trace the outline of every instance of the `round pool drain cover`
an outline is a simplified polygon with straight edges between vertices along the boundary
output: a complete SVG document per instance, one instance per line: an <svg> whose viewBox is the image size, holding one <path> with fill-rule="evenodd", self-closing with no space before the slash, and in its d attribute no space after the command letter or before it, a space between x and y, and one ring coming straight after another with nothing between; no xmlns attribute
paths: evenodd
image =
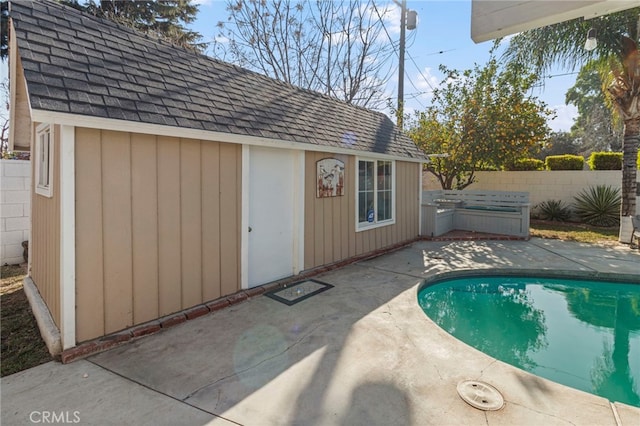
<svg viewBox="0 0 640 426"><path fill-rule="evenodd" d="M504 399L498 390L494 387L486 383L478 381L469 380L460 382L457 386L457 392L464 401L475 408L486 411L490 411L499 410L504 405Z"/></svg>

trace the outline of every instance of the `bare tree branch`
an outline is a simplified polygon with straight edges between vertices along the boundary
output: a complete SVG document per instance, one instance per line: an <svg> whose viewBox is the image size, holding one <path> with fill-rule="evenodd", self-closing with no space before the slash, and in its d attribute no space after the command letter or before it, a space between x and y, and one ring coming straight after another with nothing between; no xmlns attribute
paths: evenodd
<svg viewBox="0 0 640 426"><path fill-rule="evenodd" d="M336 1L310 0L293 1L289 0L228 0L227 9L229 16L228 21L219 23L221 39L229 40L224 49L219 43L213 53L227 57L237 64L300 87L320 92L353 104L373 108L383 106L384 88L391 75L391 62L393 47L385 33L383 18L388 11L384 10L380 16L372 0L364 2L353 0Z"/></svg>

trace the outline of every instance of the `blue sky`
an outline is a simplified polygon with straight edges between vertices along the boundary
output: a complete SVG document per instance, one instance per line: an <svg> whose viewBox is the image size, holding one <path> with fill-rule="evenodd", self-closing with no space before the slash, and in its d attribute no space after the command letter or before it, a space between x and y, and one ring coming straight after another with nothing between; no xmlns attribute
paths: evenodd
<svg viewBox="0 0 640 426"><path fill-rule="evenodd" d="M471 0L455 0L437 1L427 0L415 1L407 0L407 8L418 11L418 25L416 29L407 33L408 44L405 62L405 98L406 110L421 110L430 103L430 91L443 79L438 70L440 64L460 70L472 68L475 63L483 64L487 61L492 42L476 44L470 38L470 22ZM548 124L555 131L569 131L577 112L576 107L564 105L565 92L575 83L575 74L545 79L545 87L534 90L534 95L540 98L557 111L557 118ZM203 41L210 41L219 33L216 27L217 21L226 20L228 15L225 9L226 2L222 0L196 0L200 5L199 18L191 27L205 36ZM388 7L390 11L386 26L390 36L395 42L399 37L400 9L390 1L376 1L376 5L381 9ZM397 82L398 75L396 70L389 82L387 89L389 97L395 100L397 96ZM0 77L4 78L7 73L6 61L0 65ZM557 69L552 75L564 74L571 70ZM398 61L396 57L392 66L397 70Z"/></svg>
<svg viewBox="0 0 640 426"><path fill-rule="evenodd" d="M408 46L406 51L404 92L407 109L422 109L430 104L430 91L443 79L438 70L440 64L460 70L472 68L475 63L484 64L488 59L492 42L476 44L471 40L470 31L471 0L449 0L443 1L427 0L415 1L407 0L407 8L418 12L418 25L416 29L407 33ZM554 77L545 79L544 87L535 90L533 94L544 101L557 112L558 117L549 123L554 131L569 130L577 113L576 107L564 105L565 92L575 83L575 74L560 76L572 70L557 69L551 73ZM226 2L222 0L198 0L200 7L197 21L191 26L204 36L204 41L211 41L218 33L216 22L225 20L228 15L225 9ZM399 39L400 8L395 6L392 1L375 1L379 9L390 8L389 17L385 24L390 36L395 41ZM398 75L396 70L387 87L389 97L396 100ZM398 59L396 57L392 67L397 70Z"/></svg>

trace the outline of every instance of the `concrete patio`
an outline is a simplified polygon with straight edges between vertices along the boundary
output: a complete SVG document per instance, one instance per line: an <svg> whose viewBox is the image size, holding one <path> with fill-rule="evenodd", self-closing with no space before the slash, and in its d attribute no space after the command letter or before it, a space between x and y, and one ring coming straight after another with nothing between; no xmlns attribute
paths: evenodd
<svg viewBox="0 0 640 426"><path fill-rule="evenodd" d="M639 425L640 409L617 403L534 376L481 353L444 332L425 315L417 304L417 288L426 279L440 273L470 270L560 270L592 275L616 273L640 278L640 251L624 246L599 246L550 240L533 239L529 241L421 241L394 252L320 275L315 278L336 287L290 307L262 296L67 365L53 362L1 379L2 425L26 424L39 420L45 413L64 414L70 420L79 419L79 424L193 425L216 424L271 425L459 425L463 424L516 425ZM456 384L465 379L481 380L495 386L504 396L505 406L499 411L480 411L465 403L456 392Z"/></svg>

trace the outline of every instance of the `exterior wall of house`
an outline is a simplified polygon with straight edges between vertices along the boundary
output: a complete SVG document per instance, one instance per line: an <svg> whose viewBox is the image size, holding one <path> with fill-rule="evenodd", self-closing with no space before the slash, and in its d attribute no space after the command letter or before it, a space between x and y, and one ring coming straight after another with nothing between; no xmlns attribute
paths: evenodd
<svg viewBox="0 0 640 426"><path fill-rule="evenodd" d="M240 237L242 148L238 145L196 140L82 128L75 129L76 206L76 340L80 342L154 319L240 290Z"/></svg>
<svg viewBox="0 0 640 426"><path fill-rule="evenodd" d="M53 161L53 192L50 198L35 193L35 179L31 179L31 205L32 219L31 238L29 250L30 264L30 275L47 306L56 325L60 327L61 320L60 299L60 151L60 126L56 125L53 129L54 150ZM32 161L31 175L35 176L36 161ZM36 122L31 132L35 133ZM33 151L30 157L35 158Z"/></svg>
<svg viewBox="0 0 640 426"><path fill-rule="evenodd" d="M356 201L355 196L357 172L356 157L326 153L307 152L305 159L305 227L304 268L308 269L336 262L373 251L415 238L419 233L419 173L421 164L415 163L396 161L396 220L395 224L364 231L356 232ZM324 198L316 198L316 162L324 158L337 158L345 163L345 194L341 196Z"/></svg>
<svg viewBox="0 0 640 426"><path fill-rule="evenodd" d="M17 46L15 46L15 37L11 37L13 48L10 61L11 71L10 92L11 98L9 141L9 150L20 150L29 151L32 141L30 109L24 73L19 55L17 55Z"/></svg>

